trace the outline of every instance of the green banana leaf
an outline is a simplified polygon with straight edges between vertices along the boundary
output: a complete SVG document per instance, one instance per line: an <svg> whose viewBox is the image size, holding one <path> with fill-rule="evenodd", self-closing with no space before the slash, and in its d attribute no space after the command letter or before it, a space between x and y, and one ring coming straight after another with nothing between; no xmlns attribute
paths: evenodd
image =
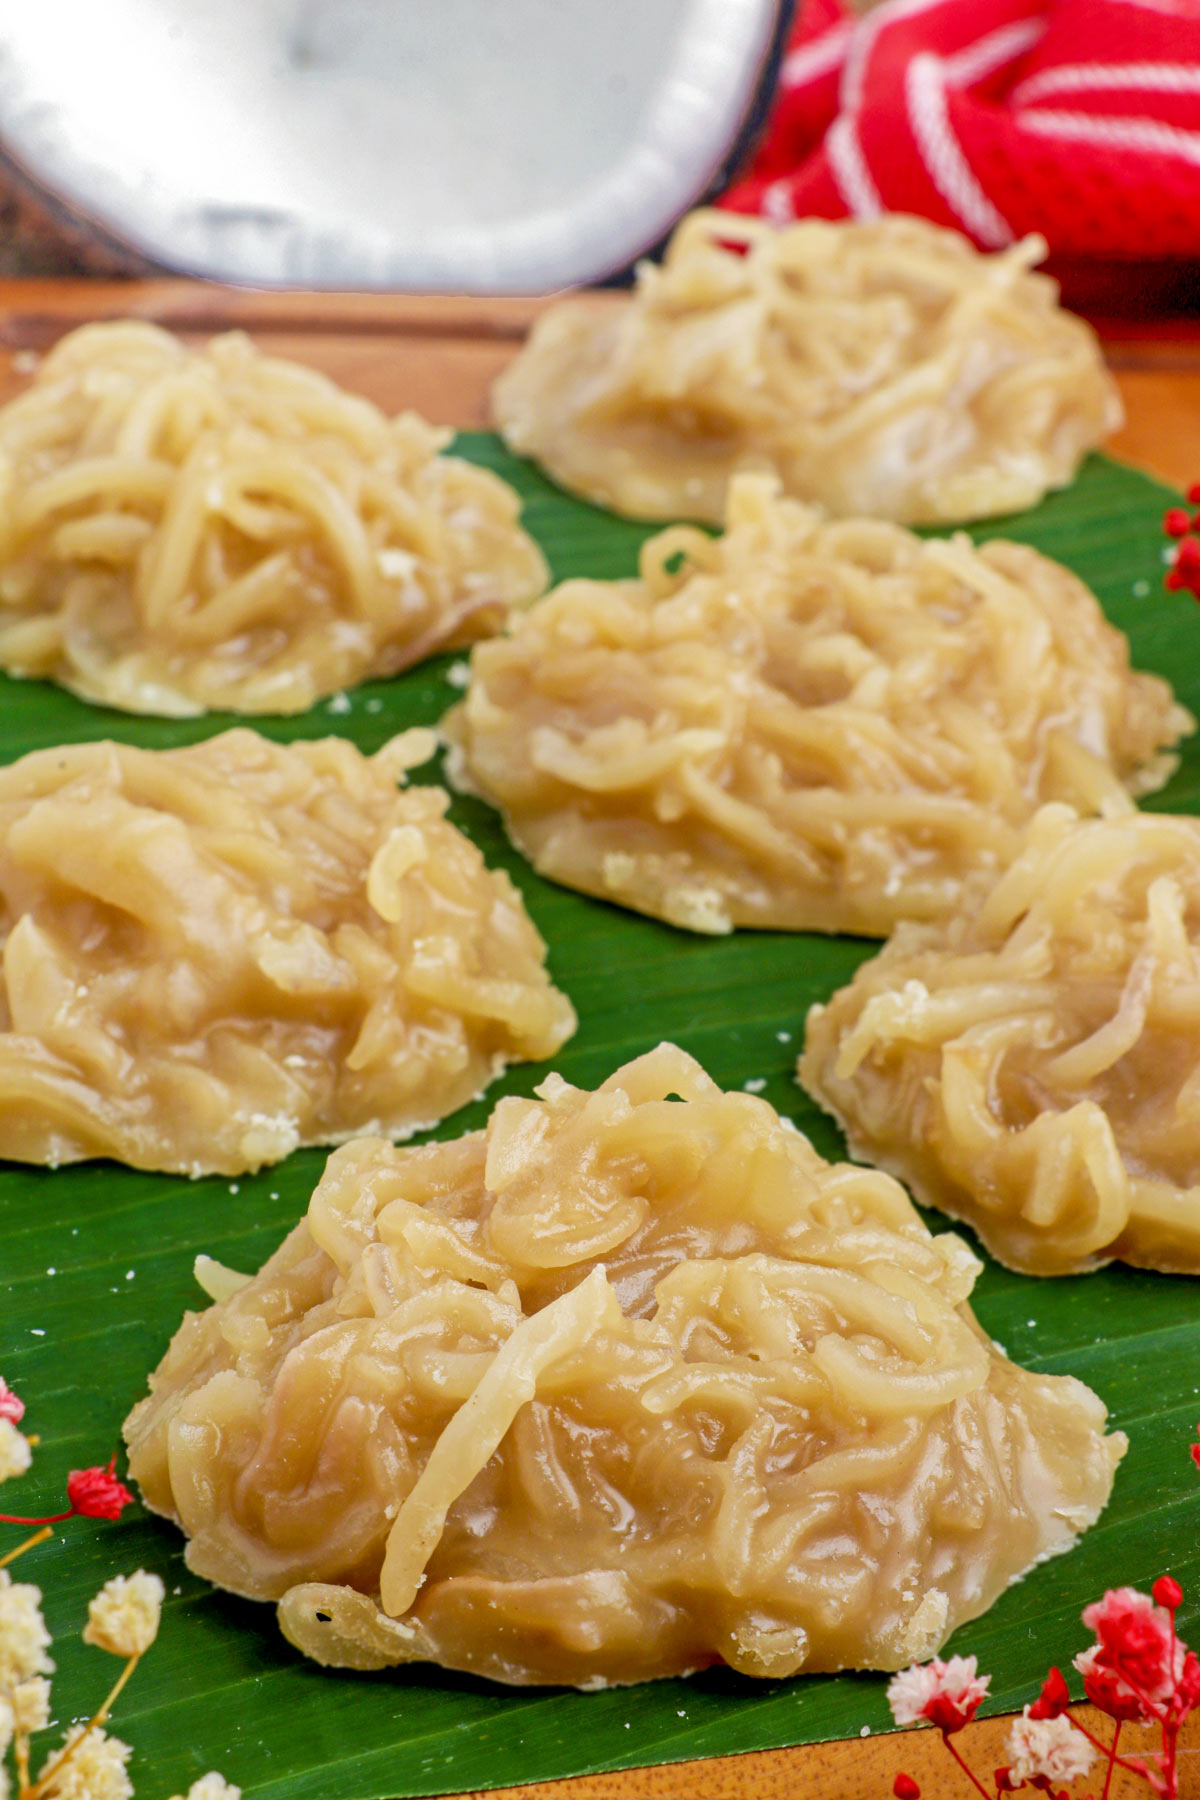
<svg viewBox="0 0 1200 1800"><path fill-rule="evenodd" d="M256 1800L391 1800L846 1736L889 1726L882 1676L850 1675L756 1683L726 1671L595 1694L505 1690L433 1669L369 1676L323 1672L299 1658L278 1636L272 1608L217 1594L185 1571L179 1534L134 1506L116 1525L74 1520L21 1562L19 1575L43 1585L59 1670L54 1692L61 1724L91 1712L117 1665L78 1641L88 1598L109 1575L142 1566L162 1574L168 1595L160 1638L120 1700L114 1728L136 1747L130 1771L141 1797L169 1796L214 1766ZM305 1151L253 1178L189 1182L96 1163L51 1172L0 1162L0 1370L30 1404L24 1427L41 1435L32 1473L3 1489L4 1504L26 1513L58 1510L68 1468L104 1462L118 1445L120 1424L187 1307L204 1304L191 1265L202 1249L237 1268L255 1268L304 1210L324 1157ZM1065 1666L1088 1639L1079 1612L1109 1584L1146 1585L1167 1569L1184 1585L1183 1634L1200 1626L1200 1487L1187 1450L1200 1414L1200 1285L1125 1268L1039 1283L988 1264L975 1292L979 1319L1022 1365L1079 1376L1099 1392L1132 1442L1107 1513L1073 1553L1036 1569L952 1643L993 1675L992 1709L1013 1709L1032 1697L1050 1662ZM459 799L452 814L492 862L510 869L551 948L552 973L577 1004L581 1029L555 1061L568 1080L592 1087L623 1060L668 1037L685 1046L726 1087L766 1078L766 1097L832 1157L843 1153L835 1130L803 1097L791 1076L808 1006L846 981L872 945L809 935L743 933L703 940L545 884L512 853L487 807ZM1143 475L1095 456L1072 488L1020 518L991 522L975 535L1021 537L1076 569L1132 641L1135 663L1170 676L1185 703L1200 713L1200 615L1162 589L1161 509L1175 497ZM556 576L630 574L646 531L564 497L485 434L469 434L458 448L516 483ZM232 722L218 716L182 723L136 719L90 707L47 685L0 680L0 758L36 747L109 735L153 747L197 740ZM445 657L403 677L262 728L278 738L344 733L369 752L401 727L436 721L454 696ZM500 1092L528 1092L546 1069L518 1067L480 1103L444 1123L442 1137L478 1126ZM1200 812L1200 747L1191 747L1157 808ZM0 1556L20 1534L0 1526Z"/></svg>

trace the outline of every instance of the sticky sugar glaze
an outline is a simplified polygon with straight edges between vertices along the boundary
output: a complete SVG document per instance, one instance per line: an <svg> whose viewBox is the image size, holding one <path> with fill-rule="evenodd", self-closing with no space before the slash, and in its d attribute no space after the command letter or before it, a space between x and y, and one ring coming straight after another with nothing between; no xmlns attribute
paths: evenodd
<svg viewBox="0 0 1200 1800"><path fill-rule="evenodd" d="M216 708L249 714L300 712L320 697L486 635L546 587L547 567L539 549L518 524L518 496L496 475L441 453L452 437L410 412L393 419L310 368L261 354L244 334L228 333L195 350L148 323L120 322L86 326L63 339L43 361L29 389L0 410L0 665L19 675L50 677L87 699L134 712L185 716Z"/></svg>
<svg viewBox="0 0 1200 1800"><path fill-rule="evenodd" d="M1195 725L1162 679L1130 670L1128 645L1075 575L1024 545L994 541L977 550L964 535L929 541L881 520L829 521L779 493L771 477L740 476L732 486L724 536L675 526L645 544L636 581L568 580L473 654L467 695L442 723L452 745L450 776L500 807L513 842L549 877L696 931L720 932L744 925L884 935L902 918L942 918L957 908L962 881L974 870L1005 868L1039 802L1063 799L1085 810L1128 805L1128 795L1158 787L1174 765L1166 750Z"/></svg>
<svg viewBox="0 0 1200 1800"><path fill-rule="evenodd" d="M864 221L805 220L781 229L762 220L702 209L679 223L660 265L642 264L632 296L599 311L593 299L567 299L548 309L492 392L494 416L510 447L537 460L565 488L634 518L722 520L730 481L740 472L772 470L787 492L838 515L866 514L907 523L954 522L1024 509L1073 478L1083 455L1121 424L1121 401L1090 327L1059 307L1057 284L1031 269L1046 253L1045 240L1032 236L997 255L982 255L957 233L902 214Z"/></svg>
<svg viewBox="0 0 1200 1800"><path fill-rule="evenodd" d="M998 1259L1029 1274L1080 1272L1114 1259L1166 1270L1200 1273L1200 820L1145 813L1082 821L1064 806L1049 806L1036 817L1020 854L999 881L981 880L965 897L960 915L937 926L904 926L828 1005L811 1011L798 1075L810 1094L843 1123L853 1152L901 1177L920 1199L971 1223Z"/></svg>
<svg viewBox="0 0 1200 1800"><path fill-rule="evenodd" d="M433 1123L479 1093L509 1060L549 1056L575 1028L574 1010L545 973L545 948L508 876L487 870L477 850L445 818L445 791L396 783L434 748L429 732L404 733L370 759L341 739L280 746L243 727L193 747L155 753L104 741L37 752L0 771L0 1143L7 1158L55 1164L105 1155L141 1168L233 1174L279 1160L302 1143L334 1142L363 1129L407 1133Z"/></svg>
<svg viewBox="0 0 1200 1800"><path fill-rule="evenodd" d="M684 1052L664 1044L587 1093L552 1075L531 1099L503 1098L482 1133L414 1149L363 1139L333 1153L304 1220L254 1278L221 1274L210 1309L187 1317L126 1427L131 1469L148 1504L183 1527L194 1571L238 1593L277 1601L284 1634L317 1661L363 1669L426 1659L507 1682L599 1686L674 1674L723 1660L748 1675L901 1665L928 1655L1036 1560L1066 1549L1103 1507L1125 1439L1104 1434L1104 1407L1079 1381L1019 1370L978 1330L967 1300L980 1265L954 1235L930 1236L898 1184L883 1174L827 1164L758 1097L723 1093Z"/></svg>

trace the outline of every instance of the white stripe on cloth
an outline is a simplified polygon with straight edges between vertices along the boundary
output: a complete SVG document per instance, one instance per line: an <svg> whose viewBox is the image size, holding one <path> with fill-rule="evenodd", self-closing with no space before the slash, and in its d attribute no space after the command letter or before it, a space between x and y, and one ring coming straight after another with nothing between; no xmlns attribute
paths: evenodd
<svg viewBox="0 0 1200 1800"><path fill-rule="evenodd" d="M948 76L955 86L971 84L1023 53L1045 32L1045 18L1038 17L1010 23L942 59L927 51L910 62L905 102L918 148L942 197L981 241L999 246L1011 242L1014 234L980 188L948 124L943 80ZM959 0L885 0L853 28L846 55L840 90L841 112L825 139L832 174L850 213L859 217L876 217L885 209L862 148L858 126L870 60L878 39L891 27L944 7L957 13ZM913 66L931 57L937 69L912 76Z"/></svg>
<svg viewBox="0 0 1200 1800"><path fill-rule="evenodd" d="M842 112L826 134L825 143L832 175L850 214L861 219L879 217L885 210L882 200L868 169L857 134L856 116L848 112Z"/></svg>
<svg viewBox="0 0 1200 1800"><path fill-rule="evenodd" d="M851 216L863 218L879 217L886 209L866 163L858 133L858 117L862 103L867 65L879 34L890 25L946 5L948 0L886 0L852 27L839 89L840 113L826 134L825 145L834 181Z"/></svg>
<svg viewBox="0 0 1200 1800"><path fill-rule="evenodd" d="M782 177L770 183L762 192L760 203L761 214L772 223L781 226L795 222L796 216L789 177Z"/></svg>
<svg viewBox="0 0 1200 1800"><path fill-rule="evenodd" d="M987 195L975 175L950 124L946 96L947 63L930 51L914 56L905 74L906 107L915 142L929 177L947 205L977 241L989 248L1001 248L1015 241L1012 228Z"/></svg>
<svg viewBox="0 0 1200 1800"><path fill-rule="evenodd" d="M847 21L833 27L807 45L790 52L784 59L780 74L780 87L794 88L803 86L828 73L841 63L854 30L853 24Z"/></svg>
<svg viewBox="0 0 1200 1800"><path fill-rule="evenodd" d="M950 85L959 88L972 86L1004 65L1024 54L1044 36L1047 27L1045 17L1036 17L1013 22L987 35L974 44L942 60Z"/></svg>
<svg viewBox="0 0 1200 1800"><path fill-rule="evenodd" d="M1066 65L1041 71L1020 83L1011 91L1010 102L1017 107L1025 105L1043 94L1116 90L1186 93L1200 92L1200 66L1171 63L1144 62L1121 64L1097 63Z"/></svg>
<svg viewBox="0 0 1200 1800"><path fill-rule="evenodd" d="M1072 112L1032 109L1020 115L1021 129L1043 136L1095 145L1100 147L1172 156L1200 167L1200 133L1185 131L1154 119L1104 116Z"/></svg>
<svg viewBox="0 0 1200 1800"><path fill-rule="evenodd" d="M841 85L841 101L844 110L856 114L862 107L866 69L878 37L891 25L950 4L956 0L886 0L860 21L853 33L847 54Z"/></svg>

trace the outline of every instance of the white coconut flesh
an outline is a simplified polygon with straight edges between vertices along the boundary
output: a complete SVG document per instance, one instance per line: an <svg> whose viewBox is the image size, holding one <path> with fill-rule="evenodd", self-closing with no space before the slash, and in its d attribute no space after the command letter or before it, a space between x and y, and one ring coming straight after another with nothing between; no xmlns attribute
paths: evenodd
<svg viewBox="0 0 1200 1800"><path fill-rule="evenodd" d="M211 277L267 285L522 293L593 281L627 265L703 195L736 143L766 78L784 7L776 0L201 0L41 0L10 8L0 43L0 151L38 195L154 263Z"/></svg>

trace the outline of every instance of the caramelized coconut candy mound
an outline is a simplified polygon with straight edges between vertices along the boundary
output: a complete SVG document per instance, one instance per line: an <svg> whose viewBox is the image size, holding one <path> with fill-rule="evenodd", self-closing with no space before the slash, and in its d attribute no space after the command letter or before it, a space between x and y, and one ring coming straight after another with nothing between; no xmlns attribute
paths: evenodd
<svg viewBox="0 0 1200 1800"><path fill-rule="evenodd" d="M526 603L546 587L547 569L538 547L518 526L518 496L493 474L439 453L451 437L409 412L393 420L309 368L261 355L241 333L218 337L196 352L150 324L110 322L70 333L46 358L27 393L0 410L0 665L21 676L48 676L87 699L135 712L184 715L215 708L247 713L292 713L347 685L400 670L439 650L468 643L499 628L512 606Z"/></svg>
<svg viewBox="0 0 1200 1800"><path fill-rule="evenodd" d="M967 894L961 914L939 927L904 926L829 1004L811 1011L798 1076L809 1093L841 1122L854 1153L898 1175L922 1201L970 1222L997 1259L1028 1274L1051 1275L1084 1271L1113 1259L1176 1272L1200 1273L1200 820L1147 813L1081 821L1067 808L1052 805L1036 816L1023 851L1003 878Z"/></svg>
<svg viewBox="0 0 1200 1800"><path fill-rule="evenodd" d="M785 228L723 212L699 211L679 224L661 266L641 265L633 297L599 306L594 298L561 301L541 317L525 348L494 388L494 415L510 447L533 458L565 487L628 516L721 521L729 481L738 471L772 469L790 493L840 515L865 514L911 523L955 521L1019 510L1073 479L1082 456L1120 424L1123 410L1092 330L1059 306L1057 284L1030 269L1047 252L1044 240L1032 236L998 255L983 256L958 234L905 215L838 223L809 219Z"/></svg>
<svg viewBox="0 0 1200 1800"><path fill-rule="evenodd" d="M900 918L940 918L956 906L962 878L975 868L1005 868L1039 802L1056 798L1089 810L1159 786L1174 763L1160 752L1195 725L1160 678L1130 671L1127 643L1076 576L1025 546L996 541L977 550L965 536L924 542L902 528L871 520L824 524L812 510L777 496L771 477L742 476L732 485L725 537L676 526L643 547L640 580L566 582L510 625L509 634L473 651L468 695L446 720L453 777L502 809L512 841L549 877L685 927L715 933L746 925L885 935Z"/></svg>
<svg viewBox="0 0 1200 1800"><path fill-rule="evenodd" d="M586 1093L551 1075L534 1099L502 1098L482 1133L410 1150L362 1139L333 1154L303 1221L256 1277L209 1280L220 1303L186 1319L124 1430L145 1502L183 1527L194 1571L245 1596L277 1600L284 1634L318 1662L364 1669L425 1659L506 1682L599 1686L677 1674L722 1660L756 1677L853 1667L896 1668L930 1653L1034 1562L1067 1548L1104 1507L1125 1439L1104 1434L1105 1408L1078 1380L1031 1374L1012 1365L977 1327L967 1302L980 1265L955 1235L930 1236L897 1183L878 1173L827 1164L759 1098L721 1092L688 1055L665 1044Z"/></svg>
<svg viewBox="0 0 1200 1800"><path fill-rule="evenodd" d="M476 849L444 818L447 794L429 786L398 792L396 780L433 750L430 732L408 732L369 759L341 739L281 746L241 728L194 747L155 753L104 742L37 752L0 773L0 1155L53 1164L106 1155L141 1168L234 1174L279 1160L302 1143L333 1143L363 1130L407 1133L435 1122L480 1092L508 1061L551 1055L575 1029L574 1011L544 971L545 948L506 874L488 871Z"/></svg>

